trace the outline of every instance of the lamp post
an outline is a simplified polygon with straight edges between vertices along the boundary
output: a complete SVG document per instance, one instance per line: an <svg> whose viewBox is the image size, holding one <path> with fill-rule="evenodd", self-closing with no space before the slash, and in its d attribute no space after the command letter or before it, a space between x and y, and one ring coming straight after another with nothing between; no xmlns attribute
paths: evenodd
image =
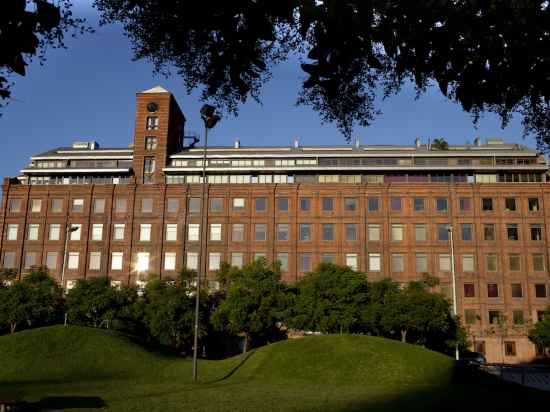
<svg viewBox="0 0 550 412"><path fill-rule="evenodd" d="M455 270L454 246L453 233L453 227L451 224L448 229L450 237L451 257L451 269L452 285L453 307L453 314L456 322L457 320L458 322L457 305L456 281ZM456 360L459 360L459 356L458 341L455 345L455 356Z"/></svg>
<svg viewBox="0 0 550 412"><path fill-rule="evenodd" d="M63 255L63 260L61 278L61 283L63 290L65 289L65 285L64 283L66 266L67 260L67 256L68 244L70 233L74 232L78 230L78 227L72 226L72 224L68 223L65 228L65 239Z"/></svg>
<svg viewBox="0 0 550 412"><path fill-rule="evenodd" d="M214 127L221 118L216 112L216 108L210 105L204 104L200 111L201 117L204 123L205 133L205 139L203 147L202 174L201 203L201 251L199 259L200 266L197 272L195 304L194 336L193 353L193 382L197 383L198 373L198 342L199 324L201 277L201 272L206 276L206 252L207 246L206 237L207 237L206 224L207 209L206 200L207 186L206 171L208 136L208 130Z"/></svg>

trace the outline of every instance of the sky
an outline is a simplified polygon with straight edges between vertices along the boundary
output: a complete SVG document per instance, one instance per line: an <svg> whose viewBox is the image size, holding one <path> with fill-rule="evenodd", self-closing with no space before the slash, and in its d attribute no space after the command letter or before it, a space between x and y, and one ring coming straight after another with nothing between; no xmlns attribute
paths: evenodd
<svg viewBox="0 0 550 412"><path fill-rule="evenodd" d="M73 141L94 140L104 147L126 147L133 139L135 103L135 93L160 84L173 93L187 118L186 135L201 131L199 91L188 96L176 75L168 78L155 75L151 64L146 61L133 61L131 46L120 25L97 26L98 15L87 0L76 0L74 12L76 16L87 18L96 31L67 41L67 49L48 50L45 64L41 66L36 60L30 64L25 77L13 77L12 101L3 110L0 119L0 138L4 141L0 155L0 176L15 176L28 163L30 156L61 146L70 146ZM226 116L209 135L209 145L231 145L237 137L243 145L290 145L295 137L304 145L317 145L346 144L345 139L332 124L323 124L318 114L308 107L297 107L295 103L300 84L304 76L296 61L276 66L271 81L264 86L261 105L252 100L241 106L238 117ZM382 114L368 128L357 128L353 134L364 144L412 144L417 135L425 142L429 138L444 137L451 145L472 142L475 137L500 137L509 142L522 142L520 118L514 119L506 129L500 129L500 119L493 115L486 115L475 128L469 114L463 112L458 105L446 100L435 87L416 101L414 89L408 87L400 93L381 102ZM534 147L534 140L528 139L524 143Z"/></svg>

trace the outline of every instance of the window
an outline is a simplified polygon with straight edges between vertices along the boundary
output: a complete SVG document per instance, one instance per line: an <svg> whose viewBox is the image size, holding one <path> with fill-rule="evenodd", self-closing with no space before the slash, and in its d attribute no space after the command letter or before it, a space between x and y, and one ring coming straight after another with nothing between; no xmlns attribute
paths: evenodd
<svg viewBox="0 0 550 412"><path fill-rule="evenodd" d="M345 224L345 240L348 241L356 241L357 239L357 225L355 224Z"/></svg>
<svg viewBox="0 0 550 412"><path fill-rule="evenodd" d="M30 204L31 213L39 213L41 212L41 208L42 200L40 199L31 199Z"/></svg>
<svg viewBox="0 0 550 412"><path fill-rule="evenodd" d="M505 198L505 211L511 212L512 211L516 211L516 202L515 198Z"/></svg>
<svg viewBox="0 0 550 412"><path fill-rule="evenodd" d="M402 224L392 224L391 227L391 240L394 241L403 241L404 237L404 229Z"/></svg>
<svg viewBox="0 0 550 412"><path fill-rule="evenodd" d="M378 224L369 224L368 227L368 240L371 241L380 241L381 236L380 235L380 225Z"/></svg>
<svg viewBox="0 0 550 412"><path fill-rule="evenodd" d="M210 240L213 241L221 241L222 239L222 224L218 223L214 223L210 225Z"/></svg>
<svg viewBox="0 0 550 412"><path fill-rule="evenodd" d="M493 199L491 198L482 198L482 210L485 211L492 211L493 209Z"/></svg>
<svg viewBox="0 0 550 412"><path fill-rule="evenodd" d="M300 265L299 268L300 272L306 272L311 270L312 266L312 257L311 253L300 253L299 257L299 261Z"/></svg>
<svg viewBox="0 0 550 412"><path fill-rule="evenodd" d="M333 241L334 239L334 224L323 224L322 227L322 239L325 241Z"/></svg>
<svg viewBox="0 0 550 412"><path fill-rule="evenodd" d="M404 256L401 254L392 254L391 259L391 267L393 272L403 272L404 270Z"/></svg>
<svg viewBox="0 0 550 412"><path fill-rule="evenodd" d="M18 224L8 224L7 230L7 234L6 236L7 240L12 241L16 241L18 237Z"/></svg>
<svg viewBox="0 0 550 412"><path fill-rule="evenodd" d="M93 213L98 214L103 214L105 210L105 199L94 199L93 202Z"/></svg>
<svg viewBox="0 0 550 412"><path fill-rule="evenodd" d="M488 297L491 298L498 298L499 296L498 284L494 283L488 283L487 286Z"/></svg>
<svg viewBox="0 0 550 412"><path fill-rule="evenodd" d="M112 252L111 257L111 270L118 271L123 269L123 252Z"/></svg>
<svg viewBox="0 0 550 412"><path fill-rule="evenodd" d="M71 224L71 229L74 229L74 231L71 231L70 234L70 240L73 241L79 241L81 240L82 226L81 224Z"/></svg>
<svg viewBox="0 0 550 412"><path fill-rule="evenodd" d="M459 210L462 212L467 212L471 211L471 198L467 198L461 197L463 198L459 198Z"/></svg>
<svg viewBox="0 0 550 412"><path fill-rule="evenodd" d="M157 148L157 137L151 136L146 136L145 139L145 150L149 151L154 150Z"/></svg>
<svg viewBox="0 0 550 412"><path fill-rule="evenodd" d="M321 255L321 259L323 263L334 263L335 261L335 254L333 253L324 253Z"/></svg>
<svg viewBox="0 0 550 412"><path fill-rule="evenodd" d="M379 210L379 198L377 197L369 197L368 200L368 211L371 212L375 212Z"/></svg>
<svg viewBox="0 0 550 412"><path fill-rule="evenodd" d="M474 270L474 255L463 255L462 258L462 271L465 272L473 272Z"/></svg>
<svg viewBox="0 0 550 412"><path fill-rule="evenodd" d="M175 270L176 268L176 253L174 252L166 252L164 256L164 270L171 271Z"/></svg>
<svg viewBox="0 0 550 412"><path fill-rule="evenodd" d="M146 129L149 130L157 130L159 127L159 121L158 117L154 116L148 116L146 119Z"/></svg>
<svg viewBox="0 0 550 412"><path fill-rule="evenodd" d="M539 211L539 199L537 198L529 198L528 201L528 207L530 212L534 212Z"/></svg>
<svg viewBox="0 0 550 412"><path fill-rule="evenodd" d="M103 240L103 224L93 224L92 227L92 241L99 241Z"/></svg>
<svg viewBox="0 0 550 412"><path fill-rule="evenodd" d="M29 224L28 227L28 232L27 239L31 241L35 241L38 240L39 234L39 224Z"/></svg>
<svg viewBox="0 0 550 412"><path fill-rule="evenodd" d="M475 296L475 287L474 283L464 283L464 297L469 298L474 298Z"/></svg>
<svg viewBox="0 0 550 412"><path fill-rule="evenodd" d="M414 225L415 235L415 241L420 242L425 242L427 239L427 228L425 224L416 224Z"/></svg>
<svg viewBox="0 0 550 412"><path fill-rule="evenodd" d="M402 203L401 198L397 197L391 197L390 202L390 206L392 211L396 212L400 212L402 208Z"/></svg>
<svg viewBox="0 0 550 412"><path fill-rule="evenodd" d="M436 198L436 210L439 212L446 212L448 209L448 202L447 198Z"/></svg>
<svg viewBox="0 0 550 412"><path fill-rule="evenodd" d="M326 198L322 198L322 210L326 212L328 211L332 211L333 209L333 198L324 197Z"/></svg>
<svg viewBox="0 0 550 412"><path fill-rule="evenodd" d="M519 240L519 236L517 224L507 224L506 228L507 230L507 239L510 241L517 241Z"/></svg>
<svg viewBox="0 0 550 412"><path fill-rule="evenodd" d="M168 198L167 200L166 207L167 205L166 209L167 213L177 213L179 210L179 199L175 198Z"/></svg>
<svg viewBox="0 0 550 412"><path fill-rule="evenodd" d="M516 356L516 343L513 341L506 341L504 342L505 350L505 356L509 356L513 357Z"/></svg>
<svg viewBox="0 0 550 412"><path fill-rule="evenodd" d="M533 263L533 270L536 271L544 271L545 269L545 262L544 255L542 254L534 254L532 255Z"/></svg>
<svg viewBox="0 0 550 412"><path fill-rule="evenodd" d="M126 213L127 211L127 199L125 198L116 198L115 207L116 214L117 213Z"/></svg>
<svg viewBox="0 0 550 412"><path fill-rule="evenodd" d="M495 228L494 224L484 224L483 227L484 240L487 241L494 241L495 239Z"/></svg>
<svg viewBox="0 0 550 412"><path fill-rule="evenodd" d="M427 255L422 253L423 254L416 254L415 257L415 269L417 273L424 273L428 272L428 260Z"/></svg>
<svg viewBox="0 0 550 412"><path fill-rule="evenodd" d="M299 227L299 240L302 241L311 241L311 229L310 224L300 224Z"/></svg>
<svg viewBox="0 0 550 412"><path fill-rule="evenodd" d="M283 212L287 212L289 208L289 202L288 198L277 198L277 207L278 211Z"/></svg>
<svg viewBox="0 0 550 412"><path fill-rule="evenodd" d="M20 212L21 208L21 199L10 199L9 204L9 212L12 213L16 213Z"/></svg>
<svg viewBox="0 0 550 412"><path fill-rule="evenodd" d="M277 224L277 234L276 239L279 241L288 241L289 239L289 225L287 224Z"/></svg>
<svg viewBox="0 0 550 412"><path fill-rule="evenodd" d="M509 270L512 271L520 271L521 269L521 258L519 254L509 254Z"/></svg>
<svg viewBox="0 0 550 412"><path fill-rule="evenodd" d="M90 252L89 269L90 270L97 271L101 269L101 252Z"/></svg>
<svg viewBox="0 0 550 412"><path fill-rule="evenodd" d="M265 260L266 258L266 253L264 252L255 252L254 255L254 261L261 259Z"/></svg>
<svg viewBox="0 0 550 412"><path fill-rule="evenodd" d="M530 230L531 236L531 240L534 241L541 241L542 239L542 232L541 225L535 224L536 225L531 225Z"/></svg>
<svg viewBox="0 0 550 412"><path fill-rule="evenodd" d="M265 224L255 224L255 241L266 241L267 239L267 225Z"/></svg>
<svg viewBox="0 0 550 412"><path fill-rule="evenodd" d="M357 209L357 199L355 198L345 198L344 201L344 210L350 212L355 212Z"/></svg>
<svg viewBox="0 0 550 412"><path fill-rule="evenodd" d="M369 253L368 256L369 267L369 271L378 272L381 270L381 254L379 253Z"/></svg>
<svg viewBox="0 0 550 412"><path fill-rule="evenodd" d="M52 213L61 213L63 208L63 200L61 199L52 199L51 208Z"/></svg>
<svg viewBox="0 0 550 412"><path fill-rule="evenodd" d="M300 206L300 210L303 211L310 211L311 205L311 199L309 198L300 198L300 202L299 200Z"/></svg>
<svg viewBox="0 0 550 412"><path fill-rule="evenodd" d="M485 346L485 341L476 341L474 346L475 350L475 352L477 352L485 355L486 351Z"/></svg>
<svg viewBox="0 0 550 412"><path fill-rule="evenodd" d="M277 260L280 264L280 268L281 272L287 272L289 269L289 260L288 253L284 252L282 252L277 254Z"/></svg>
<svg viewBox="0 0 550 412"><path fill-rule="evenodd" d="M139 252L137 255L137 261L136 268L137 272L146 272L149 270L150 260L150 254L147 252Z"/></svg>
<svg viewBox="0 0 550 412"><path fill-rule="evenodd" d="M239 242L244 241L244 224L233 224L232 227L232 241Z"/></svg>
<svg viewBox="0 0 550 412"><path fill-rule="evenodd" d="M449 241L450 235L449 228L449 224L439 224L437 225L438 231L438 240L441 241Z"/></svg>
<svg viewBox="0 0 550 412"><path fill-rule="evenodd" d="M151 198L143 198L141 204L141 212L144 213L152 213L153 211L153 199Z"/></svg>
<svg viewBox="0 0 550 412"><path fill-rule="evenodd" d="M465 309L464 313L465 319L465 323L468 325L472 325L476 323L477 317L476 311L473 309Z"/></svg>
<svg viewBox="0 0 550 412"><path fill-rule="evenodd" d="M211 212L218 213L223 211L223 199L221 198L214 198L210 199L210 208Z"/></svg>
<svg viewBox="0 0 550 412"><path fill-rule="evenodd" d="M486 271L491 272L496 272L497 270L497 255L495 254L488 254L485 256L486 264Z"/></svg>
<svg viewBox="0 0 550 412"><path fill-rule="evenodd" d="M243 211L245 207L245 199L243 198L234 198L233 201L233 210L236 211Z"/></svg>
<svg viewBox="0 0 550 412"><path fill-rule="evenodd" d="M522 285L519 283L512 283L511 285L511 289L512 297L515 298L522 298L523 296Z"/></svg>
<svg viewBox="0 0 550 412"><path fill-rule="evenodd" d="M35 252L27 252L25 255L24 263L24 267L25 269L29 269L36 265L37 259L37 253Z"/></svg>
<svg viewBox="0 0 550 412"><path fill-rule="evenodd" d="M10 269L15 267L15 256L16 256L15 252L11 252L7 251L5 253L4 251L3 262L3 267L6 268Z"/></svg>
<svg viewBox="0 0 550 412"><path fill-rule="evenodd" d="M244 263L244 256L242 252L232 252L231 255L231 266L233 266L238 268L242 268Z"/></svg>
<svg viewBox="0 0 550 412"><path fill-rule="evenodd" d="M125 234L125 224L114 224L114 240L124 240Z"/></svg>
<svg viewBox="0 0 550 412"><path fill-rule="evenodd" d="M46 267L50 270L56 270L57 268L58 256L58 252L47 252L46 261Z"/></svg>
<svg viewBox="0 0 550 412"><path fill-rule="evenodd" d="M68 262L67 266L69 268L67 269L74 270L78 269L79 265L79 252L69 252L68 258Z"/></svg>
<svg viewBox="0 0 550 412"><path fill-rule="evenodd" d="M357 254L353 253L349 253L345 255L345 262L346 266L347 266L353 270L356 271L358 270L358 258Z"/></svg>
<svg viewBox="0 0 550 412"><path fill-rule="evenodd" d="M199 258L198 253L194 252L188 252L187 254L186 263L186 267L188 270L192 270L197 271L198 269L198 260Z"/></svg>
<svg viewBox="0 0 550 412"><path fill-rule="evenodd" d="M425 210L425 199L420 197L415 197L413 200L413 210L416 212L420 212Z"/></svg>
<svg viewBox="0 0 550 412"><path fill-rule="evenodd" d="M179 225L175 224L166 224L166 228L165 237L166 241L177 241L178 235L177 230Z"/></svg>
<svg viewBox="0 0 550 412"><path fill-rule="evenodd" d="M546 284L535 284L535 297L538 298L546 298L547 296L547 289Z"/></svg>
<svg viewBox="0 0 550 412"><path fill-rule="evenodd" d="M255 198L255 211L258 212L262 212L266 210L266 199L265 197Z"/></svg>
<svg viewBox="0 0 550 412"><path fill-rule="evenodd" d="M472 232L472 224L462 224L460 225L461 235L461 240L464 241L471 241L473 237Z"/></svg>
<svg viewBox="0 0 550 412"><path fill-rule="evenodd" d="M201 198L200 198L193 197L188 199L188 209L189 213L200 213L201 211Z"/></svg>
<svg viewBox="0 0 550 412"><path fill-rule="evenodd" d="M493 325L497 325L501 323L502 317L502 315L500 311L496 310L490 310L489 313L489 323Z"/></svg>
<svg viewBox="0 0 550 412"><path fill-rule="evenodd" d="M445 272L449 272L451 269L451 259L449 254L439 254L439 270Z"/></svg>
<svg viewBox="0 0 550 412"><path fill-rule="evenodd" d="M188 227L188 241L199 241L200 237L200 224L189 224Z"/></svg>
<svg viewBox="0 0 550 412"><path fill-rule="evenodd" d="M81 213L83 212L84 204L84 199L73 199L72 204L72 212L75 213Z"/></svg>
<svg viewBox="0 0 550 412"><path fill-rule="evenodd" d="M139 240L142 242L147 242L151 241L151 224L140 224L140 236Z"/></svg>

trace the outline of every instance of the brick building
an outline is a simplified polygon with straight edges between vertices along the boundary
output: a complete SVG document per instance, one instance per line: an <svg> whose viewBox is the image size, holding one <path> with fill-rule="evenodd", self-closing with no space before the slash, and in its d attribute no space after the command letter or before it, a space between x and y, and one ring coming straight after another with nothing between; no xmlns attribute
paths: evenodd
<svg viewBox="0 0 550 412"><path fill-rule="evenodd" d="M4 179L0 237L1 265L24 275L33 265L45 265L69 290L76 279L102 275L109 275L115 283L141 283L152 273L165 277L173 276L183 267L198 269L203 255L210 287L216 288L215 272L222 261L239 266L259 257L281 261L284 280L292 282L324 260L346 265L366 273L371 280L389 277L402 284L428 273L440 278L440 290L450 296L451 268L450 226L453 232L459 313L472 335L474 349L485 352L490 361L517 362L533 358L537 352L524 335L528 324L537 321L550 303L548 270L550 202L550 187L546 180L548 166L546 158L520 144L508 144L496 139L440 150L418 139L410 146L362 146L304 147L296 140L291 146L269 147L242 147L237 140L233 146L208 148L207 156L208 187L202 202L202 148L186 147L184 136L185 118L171 94L159 86L137 94L136 119L134 141L130 148L101 148L96 142L82 142L36 155L18 177ZM201 206L208 210L205 224L201 224Z"/></svg>

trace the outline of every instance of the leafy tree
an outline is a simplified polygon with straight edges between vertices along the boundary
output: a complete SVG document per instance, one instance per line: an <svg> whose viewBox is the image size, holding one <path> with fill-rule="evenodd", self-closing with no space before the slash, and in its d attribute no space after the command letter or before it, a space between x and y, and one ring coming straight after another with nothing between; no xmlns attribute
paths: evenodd
<svg viewBox="0 0 550 412"><path fill-rule="evenodd" d="M544 319L534 324L534 325L529 332L528 336L531 341L536 345L543 349L544 353L548 354L550 350L550 307L545 314Z"/></svg>
<svg viewBox="0 0 550 412"><path fill-rule="evenodd" d="M49 47L64 47L64 34L68 31L73 31L73 35L79 32L90 32L91 28L84 26L84 19L74 18L72 14L72 2L68 0L49 1L45 0L10 0L2 2L0 17L0 99L6 100L10 97L10 84L7 77L13 73L23 76L27 73L25 67L30 59L37 54L42 64L45 56L45 50Z"/></svg>
<svg viewBox="0 0 550 412"><path fill-rule="evenodd" d="M444 151L449 149L449 147L448 143L445 139L441 138L435 138L432 144L432 149Z"/></svg>
<svg viewBox="0 0 550 412"><path fill-rule="evenodd" d="M0 287L0 325L9 327L10 333L14 333L21 325L28 327L36 327L54 323L59 320L63 305L62 292L56 281L49 276L46 268L40 267L34 267L30 273L19 281L13 282L14 277L12 272L2 271L2 277L6 277L14 283L10 284L3 283Z"/></svg>
<svg viewBox="0 0 550 412"><path fill-rule="evenodd" d="M244 345L245 353L251 345L269 341L280 334L278 323L283 320L283 315L288 306L289 299L286 286L281 282L279 265L268 266L265 259L258 259L241 269L224 264L219 271L218 278L224 290L224 297L211 315L213 324L218 330L224 330L230 333L243 335L245 340Z"/></svg>
<svg viewBox="0 0 550 412"><path fill-rule="evenodd" d="M386 309L386 305L393 301L393 295L397 294L400 292L398 284L387 277L386 279L369 283L368 292L368 305L364 308L363 315L363 320L366 330L370 333L379 336L385 336L385 330L382 325L382 318Z"/></svg>
<svg viewBox="0 0 550 412"><path fill-rule="evenodd" d="M296 284L297 293L288 326L303 330L311 330L327 333L358 332L362 326L363 312L368 302L368 283L365 275L354 271L348 267L344 267L322 262L314 272L309 273Z"/></svg>
<svg viewBox="0 0 550 412"><path fill-rule="evenodd" d="M233 113L249 96L259 100L262 85L270 78L272 66L299 54L302 69L306 74L297 102L312 106L325 121L335 121L349 140L355 124L368 126L378 114L376 106L377 90L382 90L384 97L399 92L406 82L412 81L419 95L435 84L444 96L457 103L476 120L485 112L496 112L505 126L513 114L522 115L525 134L535 134L539 144L547 149L550 142L550 32L550 8L546 0L485 0L441 0L437 1L383 0L254 0L211 2L199 2L147 0L94 0L104 23L121 22L133 44L135 58L152 60L158 72L168 73L172 68L181 76L188 91L201 86L204 97Z"/></svg>
<svg viewBox="0 0 550 412"><path fill-rule="evenodd" d="M131 307L137 300L137 292L135 288L127 287L118 288L112 287L109 277L95 277L97 278L82 279L77 281L75 287L71 289L67 296L67 315L70 323L94 327L98 328L102 327L119 329L126 319L130 317Z"/></svg>

